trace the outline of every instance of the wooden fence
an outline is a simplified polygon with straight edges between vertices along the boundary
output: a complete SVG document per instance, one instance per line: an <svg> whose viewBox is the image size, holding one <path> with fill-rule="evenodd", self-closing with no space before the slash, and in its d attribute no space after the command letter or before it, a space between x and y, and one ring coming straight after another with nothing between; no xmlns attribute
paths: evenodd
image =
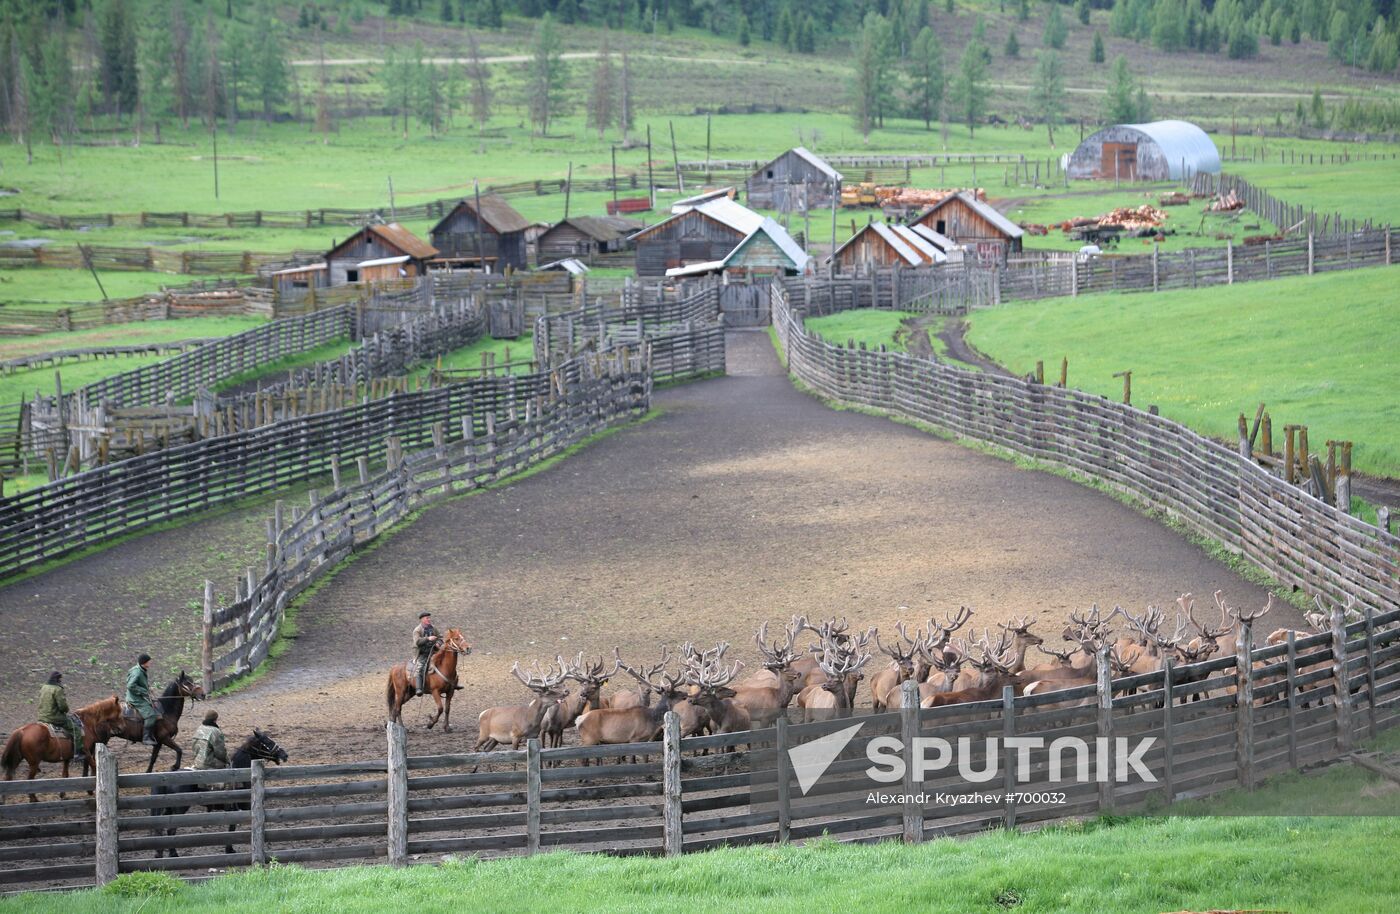
<svg viewBox="0 0 1400 914"><path fill-rule="evenodd" d="M434 425L457 429L463 416L507 418L512 404L521 412L525 400L548 392L554 374L543 372L530 375L480 379L428 390L406 392L336 410L291 418L242 432L201 440L96 467L11 497L0 496L0 577L139 529L262 492L271 491L337 471L340 462L380 457L385 439L395 436L406 451L432 445ZM659 334L653 340L653 366L660 380L674 380L724 370L723 328L696 325L687 330ZM558 368L567 384L575 380L573 363Z"/></svg>
<svg viewBox="0 0 1400 914"><path fill-rule="evenodd" d="M14 269L26 267L42 267L64 269L92 269L106 271L158 272L176 274L200 274L230 276L255 273L262 269L276 268L295 260L306 260L320 257L319 252L262 253L243 251L177 250L155 247L124 247L93 245L46 245L35 246L0 246L0 269Z"/></svg>
<svg viewBox="0 0 1400 914"><path fill-rule="evenodd" d="M970 308L986 307L998 303L997 272L968 265L945 265L925 268L874 267L827 277L793 277L782 281L799 306L812 309L806 312L814 316L855 308L872 308L943 314L965 314ZM804 297L809 286L821 290L808 302Z"/></svg>
<svg viewBox="0 0 1400 914"><path fill-rule="evenodd" d="M568 359L584 348L603 349L615 341L635 341L667 328L708 326L720 321L719 284L712 280L669 287L628 284L622 291L620 307L607 307L596 304L560 313L540 315L535 321L533 340L536 361L543 365Z"/></svg>
<svg viewBox="0 0 1400 914"><path fill-rule="evenodd" d="M1288 203L1235 175L1198 173L1191 177L1190 187L1193 193L1212 194L1235 193L1245 204L1246 208L1270 222L1281 233L1303 232L1316 235L1349 234L1371 230L1373 226L1371 220L1346 219L1340 212L1318 214L1315 209Z"/></svg>
<svg viewBox="0 0 1400 914"><path fill-rule="evenodd" d="M923 840L1201 797L1232 787L1254 788L1265 776L1345 755L1356 743L1400 722L1400 609L1349 623L1337 606L1330 630L1251 651L1253 632L1245 625L1234 655L1113 680L1101 655L1098 684L1020 697L1010 688L994 700L922 710L906 699L906 710L801 723L781 717L767 729L681 739L676 715L665 715L660 742L542 750L535 739L516 751L413 756L403 727L388 723L385 758L338 764L276 766L256 761L247 769L119 774L114 754L99 746L96 777L0 782L0 884L104 884L125 871L220 869L269 863L386 862L399 865L455 853L486 857L528 854L559 847L616 854L674 854L742 844L802 842L827 835L840 841ZM1054 754L1066 769L1052 768L1051 742L1067 736L1087 741L1153 740L1137 757L1149 776L1121 781L1079 753ZM810 791L798 791L788 749L859 724L859 730ZM914 775L918 738L948 740L972 771L992 770L991 780L974 786L945 768ZM867 775L871 742L893 736L906 772L901 782L880 786ZM1033 740L1024 769L1015 770L1012 737ZM899 796L887 803L870 803L870 792L881 787ZM151 795L151 789L194 786L206 792ZM45 796L41 803L18 802L29 791ZM173 849L183 856L156 859L155 853Z"/></svg>
<svg viewBox="0 0 1400 914"><path fill-rule="evenodd" d="M773 285L773 321L792 373L824 397L871 407L1063 467L1132 495L1140 502L1173 515L1192 530L1224 545L1280 582L1339 603L1350 600L1383 612L1400 604L1400 538L1312 497L1232 450L1166 418L1089 393L963 369L902 354L830 346L803 326L796 300L783 285Z"/></svg>
<svg viewBox="0 0 1400 914"><path fill-rule="evenodd" d="M133 297L77 304L51 309L0 306L0 336L24 336L55 332L66 332L129 322L229 315L280 317L289 310L278 307L271 297L254 288L238 288L230 284L222 284L198 289L175 288Z"/></svg>

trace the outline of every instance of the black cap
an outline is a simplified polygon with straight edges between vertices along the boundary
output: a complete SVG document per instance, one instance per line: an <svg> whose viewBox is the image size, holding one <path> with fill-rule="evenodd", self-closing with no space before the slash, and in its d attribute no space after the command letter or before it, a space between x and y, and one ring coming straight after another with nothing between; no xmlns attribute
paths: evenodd
<svg viewBox="0 0 1400 914"><path fill-rule="evenodd" d="M146 653L141 653L137 659L138 664L144 664L150 661L151 659L150 655Z"/></svg>
<svg viewBox="0 0 1400 914"><path fill-rule="evenodd" d="M429 617L433 614L429 611L423 611L417 616L421 620Z"/></svg>
<svg viewBox="0 0 1400 914"><path fill-rule="evenodd" d="M62 673L59 671L52 671L48 678L47 684L52 685L56 685L60 683Z"/></svg>

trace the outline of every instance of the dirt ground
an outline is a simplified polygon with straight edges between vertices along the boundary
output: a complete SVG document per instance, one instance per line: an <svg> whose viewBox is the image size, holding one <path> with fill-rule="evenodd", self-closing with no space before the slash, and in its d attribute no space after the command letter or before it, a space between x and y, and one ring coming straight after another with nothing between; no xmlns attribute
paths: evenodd
<svg viewBox="0 0 1400 914"><path fill-rule="evenodd" d="M1049 474L1032 472L884 419L830 409L790 386L764 333L734 333L729 338L729 376L658 392L659 417L620 432L521 482L435 507L367 552L316 593L299 613L297 642L261 682L216 702L229 733L240 736L254 724L272 729L297 763L382 755L385 671L409 654L409 634L421 609L432 609L440 627L461 626L476 649L464 662L466 690L458 694L452 734L423 730L429 705L419 698L405 708L412 753L460 751L474 742L476 713L486 705L519 701L528 694L509 674L510 663L581 651L646 661L665 643L731 641L731 656L753 663L752 633L762 618L849 616L854 624L882 626L972 606L978 626L1024 614L1039 616L1047 633L1075 607L1169 605L1182 590L1204 595L1220 588L1237 604L1260 605L1266 595L1175 533L1101 494ZM129 656L151 644L148 623L114 631L110 615L179 618L170 628L190 631L192 589L134 601L128 596L160 568L204 559L203 537L234 538L242 529L255 545L263 508L136 540L0 591L7 662L0 670L0 719L7 728L29 719L43 672L56 663L72 669L71 699L84 702L113 687ZM141 753L133 746L121 750L123 768L136 767ZM171 667L158 654L155 682L165 683ZM242 559L230 559L215 578L222 583ZM1287 607L1271 623L1295 622Z"/></svg>

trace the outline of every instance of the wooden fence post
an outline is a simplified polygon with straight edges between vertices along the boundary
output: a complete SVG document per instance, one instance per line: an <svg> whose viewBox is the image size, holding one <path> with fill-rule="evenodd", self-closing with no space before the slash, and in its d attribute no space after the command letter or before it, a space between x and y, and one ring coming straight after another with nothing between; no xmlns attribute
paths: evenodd
<svg viewBox="0 0 1400 914"><path fill-rule="evenodd" d="M1112 710L1113 688L1107 646L1096 655L1097 673L1097 704L1098 710L1097 731L1098 767L1096 774L1098 781L1098 799L1101 812L1111 813L1114 808L1112 737Z"/></svg>
<svg viewBox="0 0 1400 914"><path fill-rule="evenodd" d="M787 752L789 739L788 732L788 721L785 713L779 715L775 721L775 750L776 754L775 765L777 777L778 833L779 844L787 844L790 838L791 814L791 762Z"/></svg>
<svg viewBox="0 0 1400 914"><path fill-rule="evenodd" d="M254 866L264 865L267 861L265 834L266 815L265 806L265 761L261 759L253 759L250 766L250 863Z"/></svg>
<svg viewBox="0 0 1400 914"><path fill-rule="evenodd" d="M901 684L901 735L905 768L902 787L905 798L903 805L902 839L907 844L923 842L924 822L922 805L911 798L919 791L915 779L916 740L919 733L920 694L918 690L918 683L910 679Z"/></svg>
<svg viewBox="0 0 1400 914"><path fill-rule="evenodd" d="M541 812L541 769L540 746L538 738L531 738L526 742L527 760L527 854L539 853L540 848Z"/></svg>
<svg viewBox="0 0 1400 914"><path fill-rule="evenodd" d="M1338 752L1343 754L1351 750L1353 743L1351 706L1348 678L1346 646L1346 623L1344 610L1340 602L1333 605L1331 617L1331 636L1333 656L1334 703L1336 716L1336 744Z"/></svg>
<svg viewBox="0 0 1400 914"><path fill-rule="evenodd" d="M679 718L673 711L667 711L663 726L663 834L664 852L666 856L680 855L683 849L682 791L681 782L681 742Z"/></svg>
<svg viewBox="0 0 1400 914"><path fill-rule="evenodd" d="M201 653L202 685L206 696L213 693L213 657L214 615L213 582L206 579L204 583L202 636Z"/></svg>
<svg viewBox="0 0 1400 914"><path fill-rule="evenodd" d="M1240 785L1247 790L1254 789L1254 741L1253 737L1254 713L1252 665L1252 627L1250 622L1242 620L1238 624L1236 638L1236 756L1237 778Z"/></svg>
<svg viewBox="0 0 1400 914"><path fill-rule="evenodd" d="M407 864L408 805L408 779L406 755L406 731L401 725L391 721L386 724L388 749L386 779L387 783L388 825L388 858L391 865L402 866Z"/></svg>
<svg viewBox="0 0 1400 914"><path fill-rule="evenodd" d="M117 878L119 864L117 806L117 764L115 756L105 744L97 744L95 764L96 772L95 798L96 814L95 857L95 883L100 887Z"/></svg>
<svg viewBox="0 0 1400 914"><path fill-rule="evenodd" d="M1226 252L1227 284L1233 284L1234 280L1233 259L1233 246L1232 242L1227 241Z"/></svg>
<svg viewBox="0 0 1400 914"><path fill-rule="evenodd" d="M1003 731L1002 762L1004 766L1003 787L1004 792L1003 805L1003 827L1009 829L1016 827L1016 806L1012 797L1016 789L1015 751L1010 744L1010 740L1015 734L1015 688L1008 685L1003 688L1002 701Z"/></svg>
<svg viewBox="0 0 1400 914"><path fill-rule="evenodd" d="M1368 605L1365 610L1366 658L1367 682L1368 734L1370 738L1375 738L1378 732L1376 706L1375 646L1374 641L1375 633L1373 613L1372 608Z"/></svg>
<svg viewBox="0 0 1400 914"><path fill-rule="evenodd" d="M1288 752L1289 768L1294 771L1299 767L1297 721L1298 703L1296 675L1297 668L1296 633L1290 629L1287 634L1287 640L1285 692L1287 704L1288 742Z"/></svg>
<svg viewBox="0 0 1400 914"><path fill-rule="evenodd" d="M1312 276L1315 272L1315 235L1310 231L1307 237L1307 274Z"/></svg>
<svg viewBox="0 0 1400 914"><path fill-rule="evenodd" d="M1174 785L1174 719L1173 693L1174 689L1174 661L1171 656L1163 657L1163 747L1164 751L1163 776L1164 798L1169 805L1173 800L1175 792Z"/></svg>

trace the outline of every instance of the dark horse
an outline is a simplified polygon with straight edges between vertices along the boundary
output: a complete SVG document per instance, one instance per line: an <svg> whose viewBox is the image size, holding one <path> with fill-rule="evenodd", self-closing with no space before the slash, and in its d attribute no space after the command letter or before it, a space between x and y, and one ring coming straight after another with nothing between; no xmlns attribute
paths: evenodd
<svg viewBox="0 0 1400 914"><path fill-rule="evenodd" d="M153 771L157 757L162 747L168 747L175 752L175 761L170 770L179 770L183 751L174 739L179 730L179 722L187 698L195 701L204 700L205 694L202 687L181 670L176 678L166 688L162 696L152 701L158 716L151 732L156 743L152 750L147 772ZM133 743L142 743L144 727L142 719L137 716L122 719L119 724L99 733L95 742L105 743L112 737L119 737Z"/></svg>
<svg viewBox="0 0 1400 914"><path fill-rule="evenodd" d="M436 711L427 726L430 730L441 716L444 723L444 732L450 732L450 709L452 698L458 685L457 668L457 655L470 654L472 649L459 629L453 628L446 631L442 645L430 658L427 687L436 704ZM404 704L417 694L411 663L400 663L391 669L387 680L386 699L389 721L401 722L401 711Z"/></svg>
<svg viewBox="0 0 1400 914"><path fill-rule="evenodd" d="M4 780L10 781L21 762L29 764L28 779L34 780L42 762L62 763L62 777L67 778L74 747L66 736L56 738L51 735L49 726L41 723L29 723L13 731L5 743L0 759L4 769ZM92 765L97 734L107 728L118 725L121 720L121 706L116 694L108 698L78 709L74 712L81 721L85 754L83 761L83 777L87 776ZM30 794L30 802L37 802L37 796Z"/></svg>
<svg viewBox="0 0 1400 914"><path fill-rule="evenodd" d="M288 754L267 734L255 728L230 758L230 769L248 769L255 758L279 764L288 760ZM152 796L208 792L218 790L233 790L248 789L248 781L236 781L206 788L193 784L170 786L155 785L151 789ZM245 811L251 809L248 802L215 803L203 804L192 802L184 806L174 806L153 811L154 815L174 816L185 813L197 806L201 805L209 812ZM172 827L156 831L170 837L176 835L177 828ZM225 852L229 854L235 853L231 844L226 844ZM171 857L179 857L177 850L172 847L169 852ZM231 832L236 831L236 824L230 823L227 830ZM163 854L163 850L157 849L156 856L158 860Z"/></svg>

